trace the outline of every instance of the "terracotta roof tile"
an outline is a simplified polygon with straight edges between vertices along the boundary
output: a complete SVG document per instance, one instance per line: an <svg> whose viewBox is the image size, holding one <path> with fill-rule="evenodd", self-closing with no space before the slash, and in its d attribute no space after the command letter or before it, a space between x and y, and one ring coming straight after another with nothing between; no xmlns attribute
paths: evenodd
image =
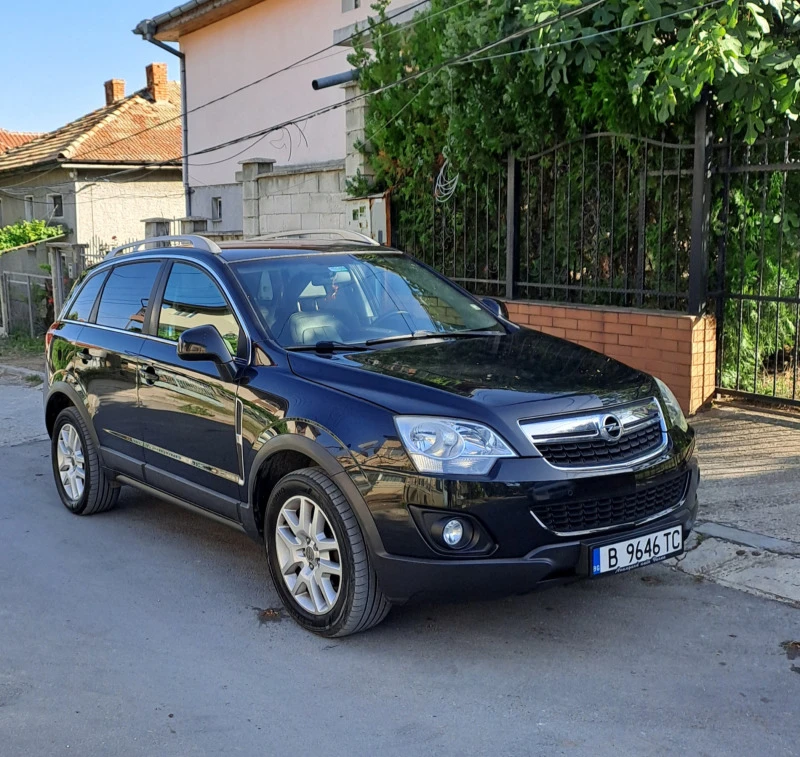
<svg viewBox="0 0 800 757"><path fill-rule="evenodd" d="M36 136L25 144L0 154L0 172L20 169L38 165L62 162L146 164L180 160L182 144L180 85L176 82L168 82L168 98L154 103L146 89L105 107L98 109L52 132Z"/></svg>
<svg viewBox="0 0 800 757"><path fill-rule="evenodd" d="M30 132L16 132L7 130L0 128L0 153L23 145L41 135L40 133Z"/></svg>

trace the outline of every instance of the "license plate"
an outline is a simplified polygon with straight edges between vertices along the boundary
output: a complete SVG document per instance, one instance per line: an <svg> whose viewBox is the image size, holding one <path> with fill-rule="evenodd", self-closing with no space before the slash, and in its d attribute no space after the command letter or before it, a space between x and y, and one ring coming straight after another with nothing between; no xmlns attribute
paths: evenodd
<svg viewBox="0 0 800 757"><path fill-rule="evenodd" d="M591 576L622 572L656 562L683 552L683 536L682 527L677 526L635 538L592 548L591 558Z"/></svg>

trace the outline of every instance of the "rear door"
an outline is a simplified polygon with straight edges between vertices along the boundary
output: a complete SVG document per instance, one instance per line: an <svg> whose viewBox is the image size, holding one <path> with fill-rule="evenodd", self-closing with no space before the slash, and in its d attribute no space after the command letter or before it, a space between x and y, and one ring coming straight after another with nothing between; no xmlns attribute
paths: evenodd
<svg viewBox="0 0 800 757"><path fill-rule="evenodd" d="M241 435L237 433L237 414L241 422L240 410L237 406L237 384L221 378L213 362L184 362L177 357L177 342L183 330L202 325L214 325L223 337L233 357L238 354L243 337L240 326L222 289L208 271L190 262L176 261L171 264L162 295L152 316L152 337L147 339L141 354L141 382L139 396L145 435L146 478L148 483L227 517L236 518L241 485L243 481Z"/></svg>
<svg viewBox="0 0 800 757"><path fill-rule="evenodd" d="M121 263L111 270L104 282L89 322L84 324L79 336L76 373L86 395L88 409L93 421L106 463L121 471L141 478L143 461L142 428L137 404L139 355L143 341L143 329L162 264L161 260Z"/></svg>

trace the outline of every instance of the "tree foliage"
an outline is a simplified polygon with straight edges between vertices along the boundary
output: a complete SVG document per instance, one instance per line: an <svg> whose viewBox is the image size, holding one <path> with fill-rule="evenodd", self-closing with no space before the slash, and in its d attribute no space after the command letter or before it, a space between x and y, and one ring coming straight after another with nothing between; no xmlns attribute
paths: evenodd
<svg viewBox="0 0 800 757"><path fill-rule="evenodd" d="M63 230L61 226L49 226L44 220L34 220L32 221L21 221L15 224L0 228L0 252L13 248L63 235Z"/></svg>
<svg viewBox="0 0 800 757"><path fill-rule="evenodd" d="M609 0L564 20L564 11L581 9L578 0L467 0L432 0L430 9L413 24L398 28L386 20L386 1L373 5L377 15L350 60L362 69L361 86L366 91L392 84L411 75L433 69L414 80L369 96L367 122L368 152L379 186L392 186L417 173L429 177L446 155L457 169L493 164L510 149L523 153L533 150L545 140L560 139L587 131L607 130L653 136L665 133L679 140L691 134L693 108L702 96L709 100L712 127L719 133L731 131L752 143L773 122L800 115L800 0L718 0L703 4L692 0ZM460 63L447 65L449 60L518 32L515 39Z"/></svg>

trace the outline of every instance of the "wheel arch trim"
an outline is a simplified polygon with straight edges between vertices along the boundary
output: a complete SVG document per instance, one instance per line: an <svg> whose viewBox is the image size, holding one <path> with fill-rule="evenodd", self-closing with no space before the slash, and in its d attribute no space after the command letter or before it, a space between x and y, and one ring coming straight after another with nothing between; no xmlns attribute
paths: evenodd
<svg viewBox="0 0 800 757"><path fill-rule="evenodd" d="M240 506L240 519L247 532L255 538L259 540L259 532L255 517L255 492L258 474L263 465L275 454L287 451L302 453L327 473L340 489L353 509L369 549L375 553L381 554L385 552L378 530L367 504L353 479L337 459L326 449L307 437L296 434L286 433L272 438L263 445L254 459L248 476L247 503Z"/></svg>
<svg viewBox="0 0 800 757"><path fill-rule="evenodd" d="M57 395L64 395L82 416L90 433L93 442L102 460L101 448L97 434L93 423L85 404L84 398L79 393L74 386L64 381L57 381L51 385L44 400L45 418L45 423L47 418L47 411L53 398ZM51 432L51 428L48 428L48 436Z"/></svg>

